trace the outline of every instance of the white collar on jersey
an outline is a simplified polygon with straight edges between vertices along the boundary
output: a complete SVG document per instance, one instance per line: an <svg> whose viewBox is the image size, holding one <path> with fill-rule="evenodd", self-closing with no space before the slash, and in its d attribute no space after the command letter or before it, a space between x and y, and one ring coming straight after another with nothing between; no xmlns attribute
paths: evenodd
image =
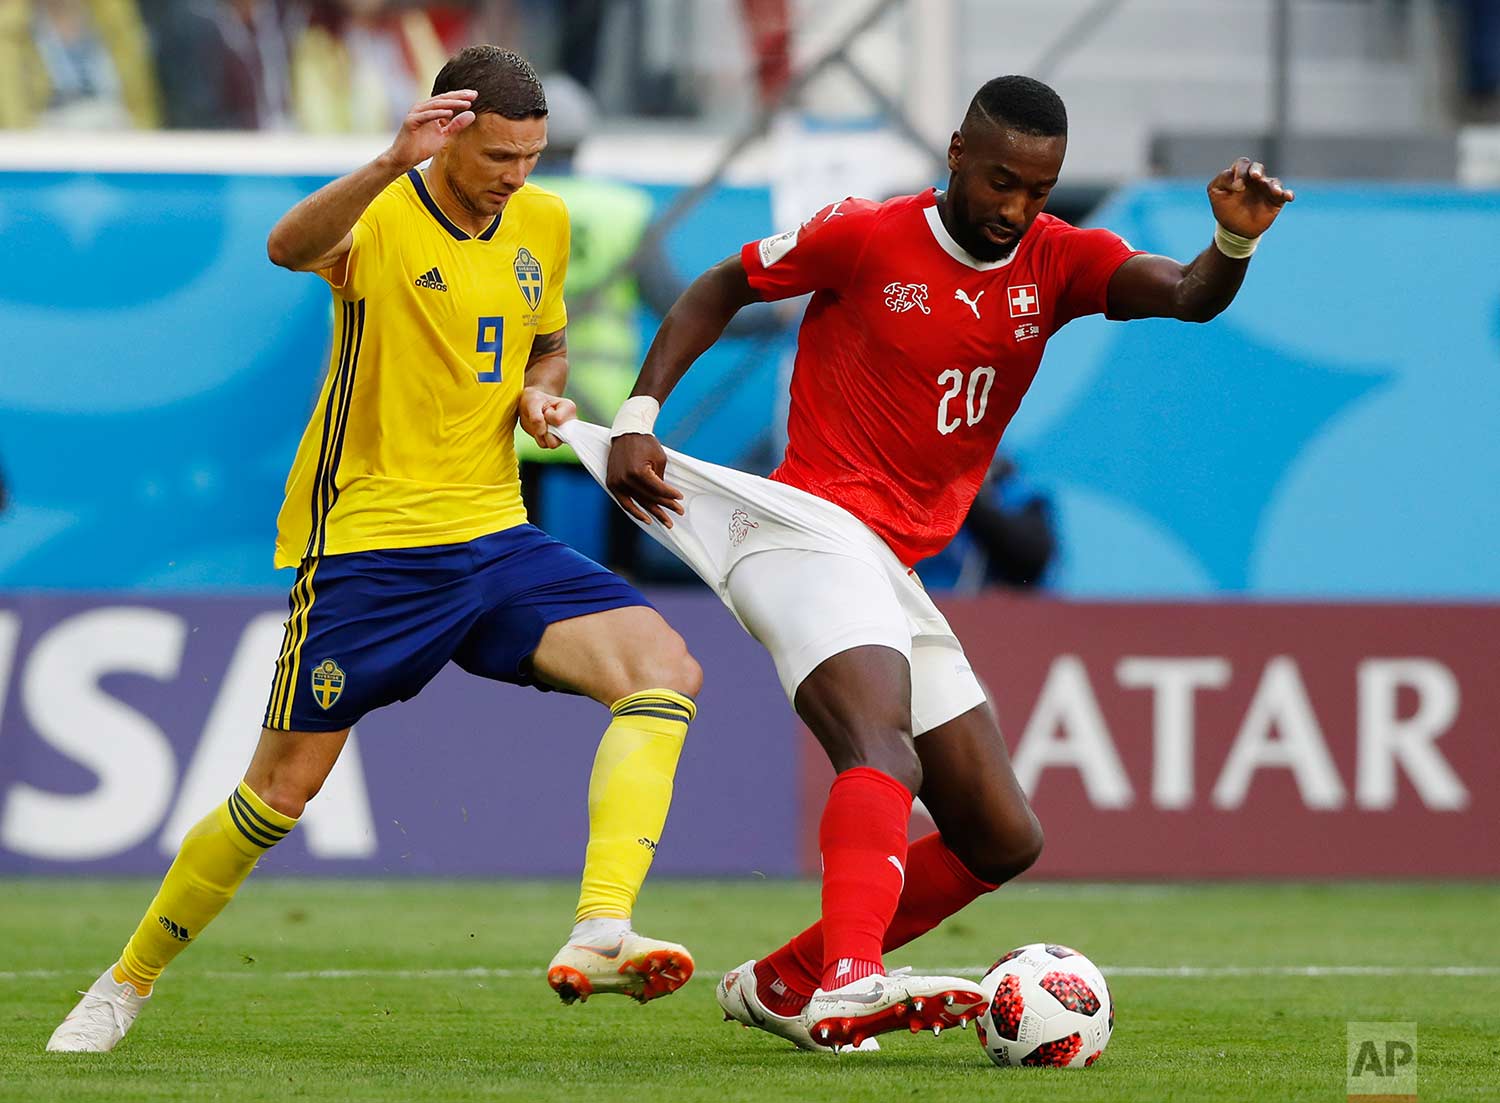
<svg viewBox="0 0 1500 1103"><path fill-rule="evenodd" d="M938 245L956 261L978 271L990 271L1005 267L1013 261L1020 246L1019 241L1016 248L1002 260L990 262L979 260L957 243L951 236L944 225L935 202L924 209L925 218Z"/></svg>

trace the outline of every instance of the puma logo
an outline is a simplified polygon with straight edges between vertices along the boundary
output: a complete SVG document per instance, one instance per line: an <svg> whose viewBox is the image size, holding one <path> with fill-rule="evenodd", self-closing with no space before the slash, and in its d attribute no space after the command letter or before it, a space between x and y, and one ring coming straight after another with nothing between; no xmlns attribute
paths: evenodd
<svg viewBox="0 0 1500 1103"><path fill-rule="evenodd" d="M901 887L904 891L905 875L904 866L900 860L894 855L887 855L888 860L896 869L901 879Z"/></svg>
<svg viewBox="0 0 1500 1103"><path fill-rule="evenodd" d="M985 292L982 290L971 300L963 289L956 289L954 299L962 302L969 307L975 316L976 320L980 320L979 302Z"/></svg>

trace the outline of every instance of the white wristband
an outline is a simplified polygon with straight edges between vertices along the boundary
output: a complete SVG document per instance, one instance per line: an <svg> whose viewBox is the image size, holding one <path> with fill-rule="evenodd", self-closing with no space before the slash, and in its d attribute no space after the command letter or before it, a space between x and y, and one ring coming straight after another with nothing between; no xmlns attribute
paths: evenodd
<svg viewBox="0 0 1500 1103"><path fill-rule="evenodd" d="M1216 223L1214 242L1219 251L1229 259L1247 259L1254 253L1258 245L1259 237L1246 237L1233 233Z"/></svg>
<svg viewBox="0 0 1500 1103"><path fill-rule="evenodd" d="M610 435L611 439L624 435L633 434L653 435L655 422L661 410L658 400L650 396L641 395L628 398L621 406L613 422Z"/></svg>

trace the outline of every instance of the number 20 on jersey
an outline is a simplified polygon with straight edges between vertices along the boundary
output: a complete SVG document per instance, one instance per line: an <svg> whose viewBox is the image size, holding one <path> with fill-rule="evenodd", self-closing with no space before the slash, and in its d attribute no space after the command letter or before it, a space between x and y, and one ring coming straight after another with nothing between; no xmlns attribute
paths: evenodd
<svg viewBox="0 0 1500 1103"><path fill-rule="evenodd" d="M937 428L941 435L949 435L964 425L975 426L985 415L996 372L992 366L980 366L973 369L966 379L964 373L957 369L947 369L938 376L938 385L947 387L940 399L937 412ZM965 396L962 408L949 406L961 395Z"/></svg>

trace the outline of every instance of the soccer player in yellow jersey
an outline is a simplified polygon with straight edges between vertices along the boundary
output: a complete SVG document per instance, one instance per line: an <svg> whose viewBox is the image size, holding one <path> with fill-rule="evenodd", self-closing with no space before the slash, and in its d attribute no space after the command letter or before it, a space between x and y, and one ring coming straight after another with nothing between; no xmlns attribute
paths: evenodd
<svg viewBox="0 0 1500 1103"><path fill-rule="evenodd" d="M476 45L451 58L384 155L306 198L281 218L268 239L269 258L288 269L318 273L332 287L337 317L330 371L292 467L278 526L275 562L298 570L259 745L239 787L188 833L155 898L122 953L52 1035L49 1051L111 1050L129 1027L164 968L226 905L264 852L287 835L332 768L352 725L370 710L415 695L449 660L483 677L586 694L612 710L589 780L590 831L575 927L547 973L564 1002L615 991L644 1001L673 992L691 976L693 960L682 946L636 935L629 918L666 818L675 769L702 675L680 638L629 584L526 523L512 441L516 421L544 447L558 446L548 428L569 416L563 289L569 249L568 213L558 197L526 182L547 142L547 107L541 83L525 59L497 47Z"/></svg>

